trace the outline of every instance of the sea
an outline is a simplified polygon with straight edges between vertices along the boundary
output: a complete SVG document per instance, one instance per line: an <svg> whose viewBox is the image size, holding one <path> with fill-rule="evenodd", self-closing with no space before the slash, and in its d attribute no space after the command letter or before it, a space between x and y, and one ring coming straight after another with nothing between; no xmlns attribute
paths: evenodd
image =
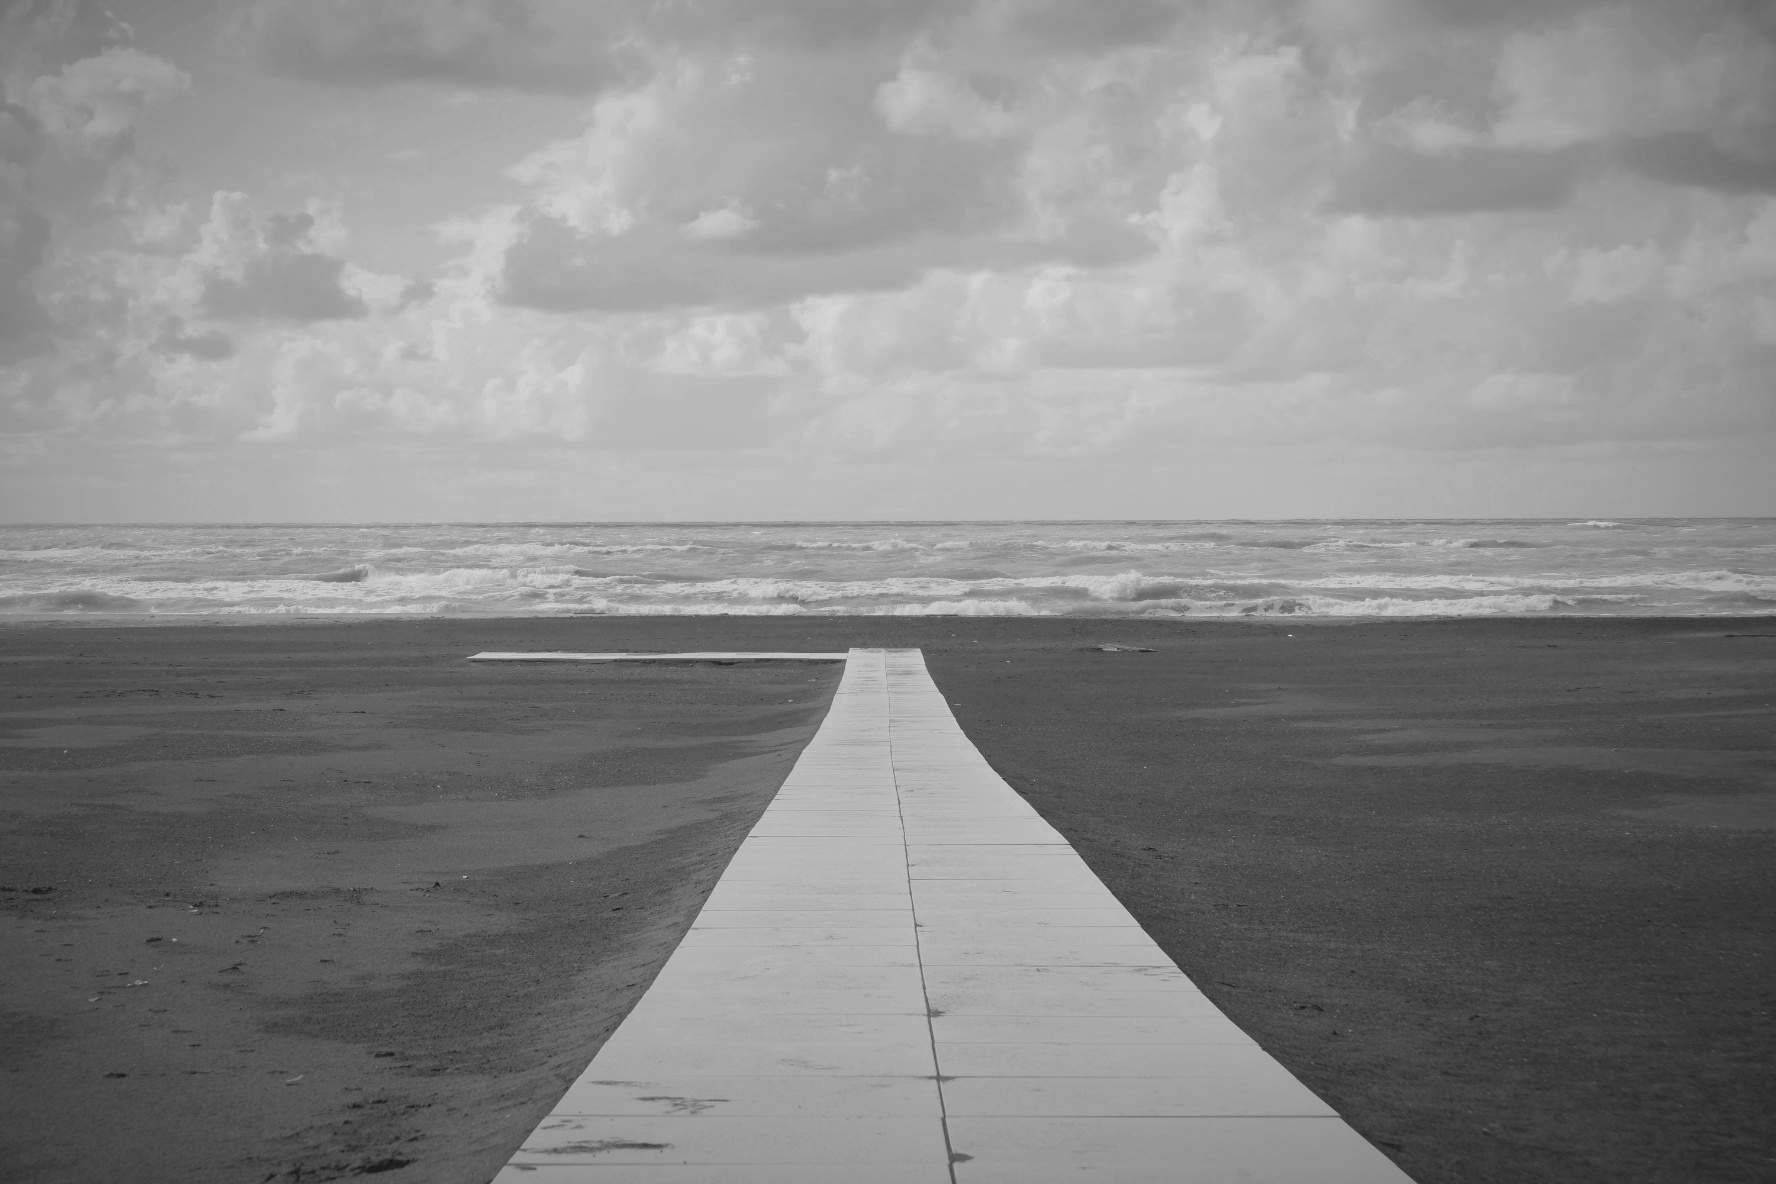
<svg viewBox="0 0 1776 1184"><path fill-rule="evenodd" d="M467 616L646 615L914 615L1190 618L1207 617L1739 616L1776 614L1776 519L927 522L98 525L0 525L0 615L13 617L358 614Z"/></svg>

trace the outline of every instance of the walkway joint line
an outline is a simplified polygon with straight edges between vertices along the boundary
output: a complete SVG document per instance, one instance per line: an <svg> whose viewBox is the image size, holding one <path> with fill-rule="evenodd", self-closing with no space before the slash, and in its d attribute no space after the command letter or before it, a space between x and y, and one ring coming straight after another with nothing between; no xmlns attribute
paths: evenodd
<svg viewBox="0 0 1776 1184"><path fill-rule="evenodd" d="M948 1163L949 1184L956 1184L956 1170L957 1156L950 1133L947 1107L945 1103L943 1066L939 1053L929 986L925 971L923 949L921 942L918 903L911 893L912 863L911 848L905 833L905 804L900 791L899 773L893 759L895 743L893 724L894 689L888 684L886 691L889 707L888 743L891 775L894 781L897 812L902 827L902 849L906 862L916 953L918 957L921 990L926 1012L926 1022L936 1074L935 1083ZM884 676L886 682L886 655L883 656Z"/></svg>

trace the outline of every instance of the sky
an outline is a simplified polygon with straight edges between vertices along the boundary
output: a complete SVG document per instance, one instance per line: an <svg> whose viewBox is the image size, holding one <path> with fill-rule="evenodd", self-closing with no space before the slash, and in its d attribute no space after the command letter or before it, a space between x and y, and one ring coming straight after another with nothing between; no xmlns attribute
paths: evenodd
<svg viewBox="0 0 1776 1184"><path fill-rule="evenodd" d="M115 0L0 0L0 521L322 521L1613 516L1776 515L1776 0Z"/></svg>

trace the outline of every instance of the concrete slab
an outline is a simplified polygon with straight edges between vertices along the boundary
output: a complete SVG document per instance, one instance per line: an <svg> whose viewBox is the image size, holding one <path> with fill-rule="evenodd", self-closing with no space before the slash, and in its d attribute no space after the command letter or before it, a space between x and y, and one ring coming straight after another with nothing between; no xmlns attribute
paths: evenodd
<svg viewBox="0 0 1776 1184"><path fill-rule="evenodd" d="M1408 1179L1217 1010L1161 951L1058 833L996 775L961 732L915 650L824 654L477 654L479 661L848 660L828 716L651 988L498 1178L499 1184L828 1184L988 1184L1058 1180L1409 1184Z"/></svg>
<svg viewBox="0 0 1776 1184"><path fill-rule="evenodd" d="M1399 1169L1336 1117L976 1117L952 1116L948 1122L954 1152L971 1157L954 1168L957 1184L1034 1184L1060 1180L1208 1184L1363 1184L1405 1180Z"/></svg>

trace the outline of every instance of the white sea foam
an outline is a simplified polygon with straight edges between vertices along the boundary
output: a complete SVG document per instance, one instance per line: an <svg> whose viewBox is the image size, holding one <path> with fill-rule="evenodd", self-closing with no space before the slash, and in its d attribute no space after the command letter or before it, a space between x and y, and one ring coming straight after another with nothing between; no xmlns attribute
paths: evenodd
<svg viewBox="0 0 1776 1184"><path fill-rule="evenodd" d="M1036 616L1043 615L1025 601L1014 599L1001 600L952 600L936 601L924 604L905 604L879 611L884 615L907 616L951 615L978 617Z"/></svg>
<svg viewBox="0 0 1776 1184"><path fill-rule="evenodd" d="M1517 614L1776 614L1776 523L1752 520L1687 520L1680 523L1635 522L1632 550L1620 547L1624 534L1562 522L1365 523L977 524L857 526L535 527L0 527L0 613L318 613L551 615L578 614L1023 614L1159 618L1213 615L1395 616Z"/></svg>
<svg viewBox="0 0 1776 1184"><path fill-rule="evenodd" d="M1312 552L1330 552L1352 550L1406 550L1420 548L1437 548L1462 550L1485 549L1536 549L1550 544L1507 538L1485 538L1481 537L1410 539L1359 539L1338 537L1313 543L1301 549Z"/></svg>
<svg viewBox="0 0 1776 1184"><path fill-rule="evenodd" d="M1563 591L1577 589L1614 590L1633 588L1655 588L1718 592L1776 593L1776 575L1714 570L1682 572L1641 572L1637 571L1579 576L1550 573L1541 574L1449 575L1440 574L1354 573L1296 579L1290 582L1302 588L1390 588L1484 592L1529 588Z"/></svg>
<svg viewBox="0 0 1776 1184"><path fill-rule="evenodd" d="M547 542L480 543L445 549L433 553L469 558L481 559L491 563L521 563L527 560L562 558L577 554L612 555L680 554L711 550L706 546L690 543L646 543L600 544L572 540Z"/></svg>
<svg viewBox="0 0 1776 1184"><path fill-rule="evenodd" d="M144 610L147 606L139 599L87 589L73 589L30 593L0 595L0 613L15 614L60 613L76 612L83 613L132 613Z"/></svg>
<svg viewBox="0 0 1776 1184"><path fill-rule="evenodd" d="M796 540L791 544L795 549L812 550L866 551L877 552L919 551L928 549L927 545L898 538L863 541L815 540Z"/></svg>

